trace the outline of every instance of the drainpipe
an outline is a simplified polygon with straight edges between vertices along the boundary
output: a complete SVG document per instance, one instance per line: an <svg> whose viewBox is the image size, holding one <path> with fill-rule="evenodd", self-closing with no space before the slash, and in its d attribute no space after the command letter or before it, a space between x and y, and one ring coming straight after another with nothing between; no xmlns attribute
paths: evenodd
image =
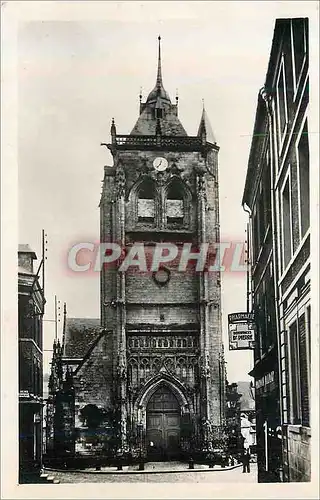
<svg viewBox="0 0 320 500"><path fill-rule="evenodd" d="M275 138L273 133L274 129L274 124L272 106L272 95L266 91L265 87L259 90L261 96L265 102L269 125L270 158L271 172L271 203L272 225L272 235L273 257L272 261L273 265L273 278L274 284L275 304L276 326L276 333L278 357L278 376L280 400L280 416L282 429L284 424L283 413L282 386L281 373L281 368L280 364L281 360L281 340L280 336L281 332L280 323L279 302L278 283L278 276L279 272L278 265L277 229L276 212L276 195L274 187L275 183L275 165L276 153ZM282 445L282 468L284 463L284 450Z"/></svg>
<svg viewBox="0 0 320 500"><path fill-rule="evenodd" d="M250 230L251 210L249 207L244 204L242 206L244 211L249 214L249 223L247 223L247 255L246 259L247 269L246 273L247 293L247 313L251 312L250 311L250 293L251 295L250 286L250 238L250 233L249 235Z"/></svg>

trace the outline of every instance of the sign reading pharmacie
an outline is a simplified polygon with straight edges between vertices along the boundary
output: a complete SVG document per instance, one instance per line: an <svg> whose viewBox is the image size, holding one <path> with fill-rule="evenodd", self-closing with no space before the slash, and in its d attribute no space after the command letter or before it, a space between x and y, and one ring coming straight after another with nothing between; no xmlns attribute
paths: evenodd
<svg viewBox="0 0 320 500"><path fill-rule="evenodd" d="M234 350L253 349L255 344L255 330L254 313L242 312L237 313L233 313L228 315L229 336L229 350Z"/></svg>

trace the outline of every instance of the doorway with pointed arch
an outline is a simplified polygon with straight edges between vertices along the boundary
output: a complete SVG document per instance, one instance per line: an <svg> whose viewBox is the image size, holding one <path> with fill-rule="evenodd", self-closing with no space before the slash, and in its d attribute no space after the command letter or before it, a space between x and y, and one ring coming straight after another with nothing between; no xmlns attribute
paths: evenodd
<svg viewBox="0 0 320 500"><path fill-rule="evenodd" d="M146 431L147 438L148 458L155 461L160 460L173 460L179 458L180 452L180 438L181 416L181 410L180 405L176 397L170 388L166 384L161 384L150 398L146 408L146 422L147 426Z"/></svg>

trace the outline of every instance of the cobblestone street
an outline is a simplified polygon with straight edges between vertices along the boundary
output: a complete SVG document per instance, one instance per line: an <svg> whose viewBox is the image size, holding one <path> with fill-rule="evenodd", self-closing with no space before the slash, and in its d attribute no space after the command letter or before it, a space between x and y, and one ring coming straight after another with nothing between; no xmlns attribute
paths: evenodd
<svg viewBox="0 0 320 500"><path fill-rule="evenodd" d="M153 464L148 464L148 469L144 472L133 472L133 469L129 470L124 468L122 472L102 472L52 472L55 478L59 480L61 484L68 483L118 483L129 482L134 483L138 482L179 483L189 482L194 483L257 483L257 468L255 463L252 463L250 473L242 473L242 467L239 466L230 470L214 469L209 470L207 466L203 466L203 471L199 470L193 471L181 471L183 464L180 464L180 469L175 471L177 466L172 463L172 470L175 472L166 472L170 468L166 464L166 470L154 473ZM158 464L157 470L161 470Z"/></svg>

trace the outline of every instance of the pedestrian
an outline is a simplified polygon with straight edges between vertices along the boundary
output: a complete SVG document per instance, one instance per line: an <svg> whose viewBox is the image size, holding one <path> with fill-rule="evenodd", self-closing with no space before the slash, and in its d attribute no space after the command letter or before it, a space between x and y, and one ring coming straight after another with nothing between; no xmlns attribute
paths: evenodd
<svg viewBox="0 0 320 500"><path fill-rule="evenodd" d="M249 448L247 448L243 450L243 455L242 459L243 465L243 473L250 473L250 452Z"/></svg>

